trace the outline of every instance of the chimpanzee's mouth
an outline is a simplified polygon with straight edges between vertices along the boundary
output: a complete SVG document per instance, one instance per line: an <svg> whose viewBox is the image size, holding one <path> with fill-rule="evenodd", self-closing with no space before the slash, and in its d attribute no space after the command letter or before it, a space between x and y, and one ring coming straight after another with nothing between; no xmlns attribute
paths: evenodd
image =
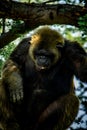
<svg viewBox="0 0 87 130"><path fill-rule="evenodd" d="M49 68L51 64L51 59L49 57L42 55L40 55L36 57L36 66L38 70L44 70Z"/></svg>

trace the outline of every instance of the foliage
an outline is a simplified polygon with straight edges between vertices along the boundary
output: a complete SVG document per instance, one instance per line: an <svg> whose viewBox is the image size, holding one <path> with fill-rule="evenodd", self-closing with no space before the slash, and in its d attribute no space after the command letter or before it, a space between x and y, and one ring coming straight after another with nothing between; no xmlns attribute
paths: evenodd
<svg viewBox="0 0 87 130"><path fill-rule="evenodd" d="M83 45L83 47L86 42L87 40L87 35L84 35L84 32L82 31L78 28L73 26L67 25L54 25L54 28L57 28L58 31L61 32L64 37L72 41L76 41Z"/></svg>
<svg viewBox="0 0 87 130"><path fill-rule="evenodd" d="M86 35L87 33L87 14L82 17L80 17L78 22L80 29L84 31Z"/></svg>
<svg viewBox="0 0 87 130"><path fill-rule="evenodd" d="M1 49L0 50L0 73L1 75L1 70L4 63L9 56L12 51L16 45L14 43L10 43L10 44Z"/></svg>

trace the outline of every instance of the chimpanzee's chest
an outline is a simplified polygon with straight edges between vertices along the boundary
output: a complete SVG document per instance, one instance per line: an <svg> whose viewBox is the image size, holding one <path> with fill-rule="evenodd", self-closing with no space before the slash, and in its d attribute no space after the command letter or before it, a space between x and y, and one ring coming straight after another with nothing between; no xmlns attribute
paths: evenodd
<svg viewBox="0 0 87 130"><path fill-rule="evenodd" d="M31 119L31 122L35 121L33 120L37 120L37 119L42 112L43 111L47 108L48 105L56 100L61 96L65 94L69 93L71 87L72 77L73 76L69 71L65 71L66 70L68 70L64 68L64 71L63 70L60 66L60 68L59 69L48 71L47 73L43 73L37 72L32 69L28 69L25 74L25 72L24 71L24 76L23 80L24 78L23 84L24 82L24 109L26 112L25 117L26 115L26 120ZM36 116L36 119L35 118Z"/></svg>
<svg viewBox="0 0 87 130"><path fill-rule="evenodd" d="M47 75L39 74L35 73L33 78L32 76L30 77L26 77L25 81L24 82L24 90L26 91L24 91L26 95L30 93L30 95L32 94L36 96L38 95L41 96L41 95L43 96L47 94L48 95L54 97L58 97L67 93L70 91L71 83L72 76L70 74L68 77L68 73L64 73L62 76L62 73L58 72L54 72L56 73L52 75L52 74L49 75L45 74Z"/></svg>
<svg viewBox="0 0 87 130"><path fill-rule="evenodd" d="M41 72L43 71L40 71L36 70L35 66L29 66L29 64L27 65L25 65L25 69L23 71L23 78L24 82L23 80L24 86L24 98L26 102L30 102L31 101L35 102L36 105L36 102L45 102L47 99L49 103L50 102L54 100L58 99L58 97L59 97L70 92L72 81L73 74L72 73L68 67L65 63L61 61L60 64L58 63L54 66L48 70ZM37 100L39 101L36 101Z"/></svg>

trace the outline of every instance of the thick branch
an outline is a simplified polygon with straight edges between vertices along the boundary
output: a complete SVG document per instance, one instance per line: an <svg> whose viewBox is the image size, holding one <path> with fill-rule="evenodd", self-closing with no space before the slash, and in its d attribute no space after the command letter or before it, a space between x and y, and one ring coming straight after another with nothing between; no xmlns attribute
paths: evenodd
<svg viewBox="0 0 87 130"><path fill-rule="evenodd" d="M0 17L3 18L8 18L17 20L19 19L25 21L27 27L23 24L20 26L16 26L18 27L4 34L0 37L0 48L1 48L17 38L19 35L25 32L27 28L30 29L34 29L32 28L36 27L40 25L49 24L66 24L78 26L78 19L79 17L84 15L87 14L87 8L79 6L63 4L54 5L48 4L28 4L17 2L9 2L5 0L1 0L0 3Z"/></svg>
<svg viewBox="0 0 87 130"><path fill-rule="evenodd" d="M20 24L20 25L16 27L15 25L14 29L12 29L8 32L1 35L0 38L0 48L2 48L9 43L14 40L18 37L21 35L19 34L24 34L26 32L27 28L26 29L25 24Z"/></svg>
<svg viewBox="0 0 87 130"><path fill-rule="evenodd" d="M28 20L29 20L29 23L30 27L33 26L35 27L39 25L46 24L68 24L78 26L78 20L79 16L83 16L83 15L87 14L87 8L79 6L63 4L54 5L46 4L28 4L16 2L7 2L3 0L4 1L0 1L0 15L1 19L3 17L15 19Z"/></svg>

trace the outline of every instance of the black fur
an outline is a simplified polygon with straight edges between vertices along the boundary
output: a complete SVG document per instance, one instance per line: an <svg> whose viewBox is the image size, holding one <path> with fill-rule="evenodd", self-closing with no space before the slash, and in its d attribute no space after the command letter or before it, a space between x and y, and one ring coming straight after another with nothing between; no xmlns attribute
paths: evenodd
<svg viewBox="0 0 87 130"><path fill-rule="evenodd" d="M6 127L6 130L14 130L12 129L19 130L56 130L54 129L60 130L64 130L69 127L69 126L73 121L75 118L77 114L79 105L79 101L75 94L73 82L73 76L75 75L82 80L82 81L87 82L87 55L83 48L77 43L66 40L64 40L64 45L63 45L59 43L58 49L57 50L54 46L54 48L51 47L52 45L50 44L48 48L48 44L43 46L43 49L41 43L41 42L34 46L35 47L34 52L33 54L42 58L40 62L44 64L48 57L48 59L54 58L52 59L52 63L53 62L55 55L61 56L57 59L56 57L55 63L50 67L46 69L40 68L36 67L36 64L29 53L29 50L32 45L31 42L30 38L27 38L22 41L16 48L12 53L10 57L3 68L2 79L3 90L5 90L7 94L8 93L5 99L8 103L13 114L12 113L12 117L9 111L9 117L6 118L5 125L8 121L10 123L9 119L12 118L16 120L14 121L13 119L13 127L12 125L7 125L2 127ZM59 37L57 38L55 34L53 30L52 30L47 27L43 27L42 32L38 31L37 31L39 35L43 34L45 40L45 36L47 41L42 43L47 44L45 42L49 42L50 36L49 38L49 34L53 34L52 40L61 37L58 35ZM15 80L17 81L22 79L23 86L20 87L20 91L17 85L14 85L14 81L11 79L16 78L14 75L14 71L20 77ZM56 51L58 51L58 54L56 53L52 55L49 51L50 46L51 50L51 52L53 48ZM6 112L3 112L2 116L3 116L4 121L5 119L4 113L7 114ZM14 103L14 98L11 96L15 95L15 97L16 101ZM5 107L8 112L8 107L3 105L4 109ZM49 33L44 34L47 29ZM21 90L23 95L21 97ZM2 93L0 93L0 96L2 96ZM1 99L1 102L3 102L3 99ZM44 41L42 36L42 41ZM20 85L20 82L17 83ZM0 122L3 124L3 121ZM17 126L16 129L14 126ZM6 100L9 99L9 101ZM54 42L56 41L51 41ZM13 88L12 86L13 83ZM7 91L6 89L7 86Z"/></svg>

